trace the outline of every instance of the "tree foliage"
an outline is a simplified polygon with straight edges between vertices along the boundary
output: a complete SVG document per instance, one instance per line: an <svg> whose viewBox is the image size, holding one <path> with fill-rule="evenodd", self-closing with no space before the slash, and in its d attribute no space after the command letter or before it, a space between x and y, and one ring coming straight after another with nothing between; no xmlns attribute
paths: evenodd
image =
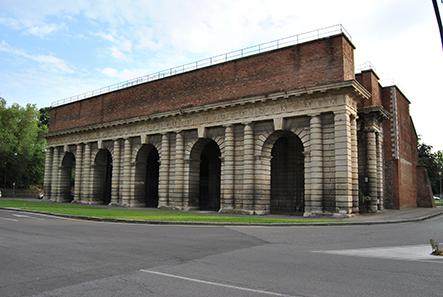
<svg viewBox="0 0 443 297"><path fill-rule="evenodd" d="M419 140L418 147L418 164L427 168L428 173L433 193L440 193L440 179L443 178L443 151L432 152L432 146L426 144L420 141Z"/></svg>
<svg viewBox="0 0 443 297"><path fill-rule="evenodd" d="M0 98L0 184L4 187L11 188L14 182L17 188L26 188L32 185L41 185L43 182L44 162L46 145L46 141L43 136L47 129L47 122L41 121L41 114L35 105L28 104L24 107L17 104L13 104L8 107L5 99Z"/></svg>

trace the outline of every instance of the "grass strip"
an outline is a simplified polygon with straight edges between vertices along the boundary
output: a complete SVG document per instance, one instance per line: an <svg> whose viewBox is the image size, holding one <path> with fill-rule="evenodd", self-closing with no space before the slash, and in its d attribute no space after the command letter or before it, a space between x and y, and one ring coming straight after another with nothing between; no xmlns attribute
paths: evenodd
<svg viewBox="0 0 443 297"><path fill-rule="evenodd" d="M89 217L101 219L133 220L140 221L177 222L193 222L224 223L261 224L282 224L325 223L338 222L337 220L331 219L286 218L280 218L265 216L239 215L211 214L203 214L192 212L187 212L170 210L150 209L136 209L105 206L98 206L42 201L34 201L11 199L0 199L0 207L5 208L12 208L24 210L40 212L49 214L64 215L82 217Z"/></svg>

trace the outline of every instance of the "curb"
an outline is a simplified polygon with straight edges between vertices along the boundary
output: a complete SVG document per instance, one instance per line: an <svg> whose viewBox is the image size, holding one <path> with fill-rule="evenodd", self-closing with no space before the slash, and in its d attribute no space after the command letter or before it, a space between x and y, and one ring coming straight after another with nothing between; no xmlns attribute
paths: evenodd
<svg viewBox="0 0 443 297"><path fill-rule="evenodd" d="M439 216L443 214L443 209L438 212L431 214L419 217L406 219L369 221L353 222L339 221L341 222L330 222L308 223L271 223L267 224L253 223L240 223L218 222L201 222L179 221L168 221L146 220L111 219L107 218L87 217L83 216L56 214L46 212L26 210L18 208L0 207L0 209L20 212L42 214L51 216L89 221L103 222L120 223L145 224L158 225L188 225L211 226L257 226L294 227L301 226L299 227L308 226L338 226L361 225L371 225L394 224L413 222L419 222Z"/></svg>

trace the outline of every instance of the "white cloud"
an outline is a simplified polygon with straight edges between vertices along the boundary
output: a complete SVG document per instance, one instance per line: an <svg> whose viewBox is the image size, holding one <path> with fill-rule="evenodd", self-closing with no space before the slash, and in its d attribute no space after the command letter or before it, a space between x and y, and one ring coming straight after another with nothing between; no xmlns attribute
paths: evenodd
<svg viewBox="0 0 443 297"><path fill-rule="evenodd" d="M107 41L111 42L115 42L115 39L113 35L109 33L98 32L97 34L96 32L96 36L97 36Z"/></svg>
<svg viewBox="0 0 443 297"><path fill-rule="evenodd" d="M59 58L55 56L51 55L33 55L26 52L20 49L12 47L7 43L5 41L1 41L0 46L0 52L4 52L10 54L30 60L38 63L52 70L60 71L70 73L74 72L73 68L66 64L66 62Z"/></svg>
<svg viewBox="0 0 443 297"><path fill-rule="evenodd" d="M58 24L54 23L47 23L43 21L37 21L35 22L30 20L0 17L0 24L4 25L15 30L23 32L27 34L43 38L53 33L61 30L65 28L65 24L61 23Z"/></svg>
<svg viewBox="0 0 443 297"><path fill-rule="evenodd" d="M123 61L127 61L128 59L128 58L121 50L114 46L113 46L110 48L111 54L115 59Z"/></svg>

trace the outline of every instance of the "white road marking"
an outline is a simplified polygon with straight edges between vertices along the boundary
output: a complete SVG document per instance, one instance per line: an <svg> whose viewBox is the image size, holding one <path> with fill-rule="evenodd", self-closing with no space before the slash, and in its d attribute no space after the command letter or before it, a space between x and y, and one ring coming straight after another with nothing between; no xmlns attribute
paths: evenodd
<svg viewBox="0 0 443 297"><path fill-rule="evenodd" d="M13 216L18 217L25 217L29 218L29 216L27 215L17 214L13 214Z"/></svg>
<svg viewBox="0 0 443 297"><path fill-rule="evenodd" d="M376 258L399 260L410 261L426 262L443 264L443 257L435 256L431 255L431 249L430 245L410 245L406 246L401 246L379 247L370 248L352 249L332 250L328 250L312 251L316 253L322 253L349 256Z"/></svg>
<svg viewBox="0 0 443 297"><path fill-rule="evenodd" d="M32 216L28 215L18 214L13 214L13 216L21 218L28 218L42 221L45 220L45 219Z"/></svg>
<svg viewBox="0 0 443 297"><path fill-rule="evenodd" d="M141 269L140 271L142 272L154 274L167 277L179 279L194 282L215 286L228 288L238 290L261 294L273 296L290 297L299 297L301 296L296 296L279 293L268 291L256 289L254 289L242 287L226 284L216 282L208 281L181 276L172 274L149 270Z"/></svg>
<svg viewBox="0 0 443 297"><path fill-rule="evenodd" d="M0 217L0 219L11 221L18 222L18 220L17 219L9 218Z"/></svg>

